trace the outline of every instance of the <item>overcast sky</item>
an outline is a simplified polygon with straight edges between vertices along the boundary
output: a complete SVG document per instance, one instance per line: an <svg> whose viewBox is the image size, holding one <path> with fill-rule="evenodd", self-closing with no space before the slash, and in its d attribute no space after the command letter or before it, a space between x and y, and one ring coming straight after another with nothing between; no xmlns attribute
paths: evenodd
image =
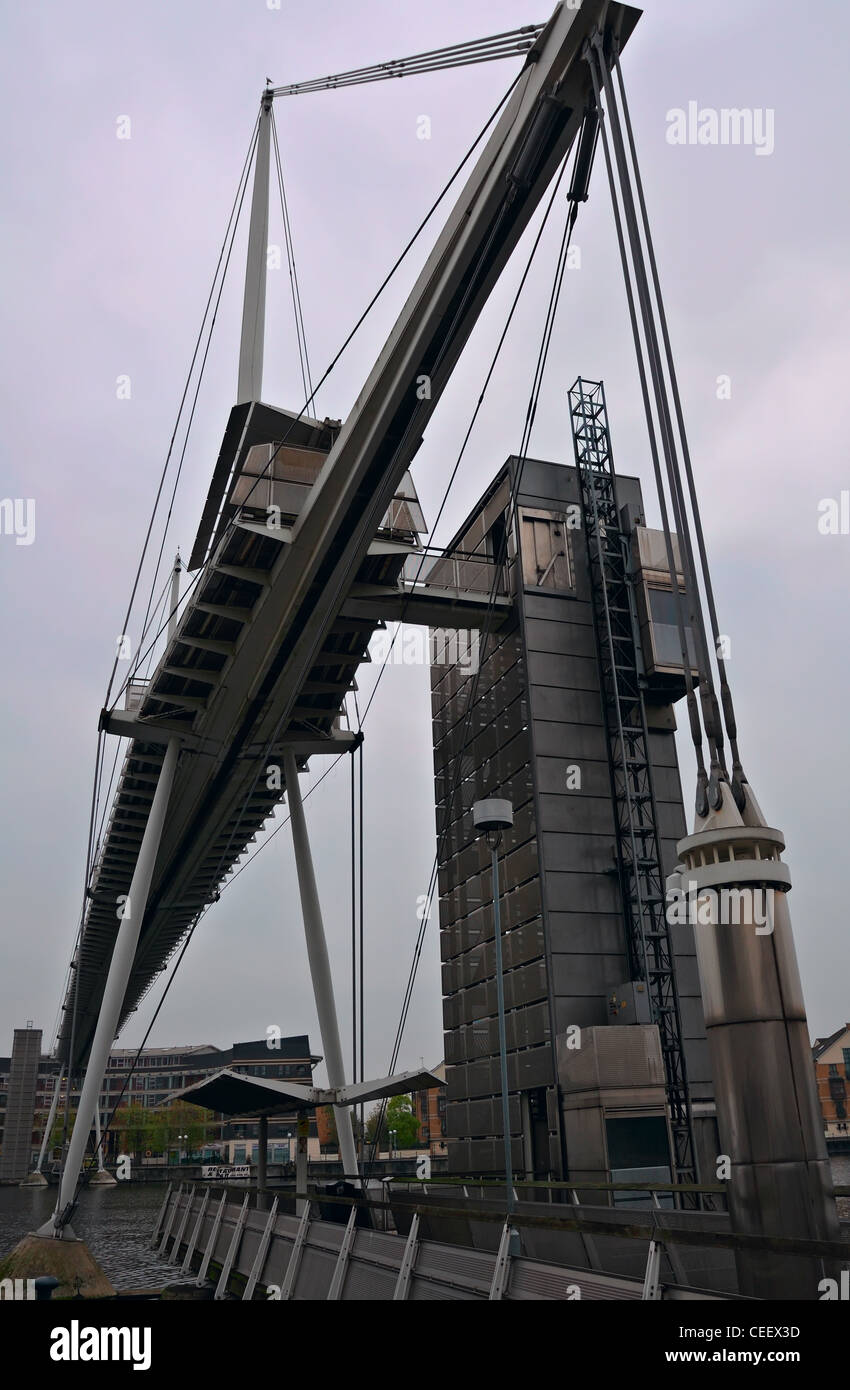
<svg viewBox="0 0 850 1390"><path fill-rule="evenodd" d="M270 8L265 0L83 1L74 7L47 1L3 7L2 88L4 313L2 498L35 499L34 543L0 533L2 676L0 1053L28 1018L52 1036L80 905L97 721L133 574L262 87L383 60L547 18L527 0L319 0ZM850 1019L846 886L849 535L820 534L818 504L850 489L848 460L846 115L847 9L837 0L804 11L789 0L648 0L624 62L701 497L722 628L728 635L744 762L768 821L785 831L794 886L790 902L813 1036ZM276 110L313 373L319 376L517 70L509 62L279 101ZM426 891L435 845L427 669L389 668L366 725L367 1075L386 1070L417 931L417 898ZM270 1023L318 1042L288 833L285 829L203 920L153 1032L153 1044L217 1043L262 1036ZM651 471L602 161L575 231L582 265L568 274L531 451L538 456L571 460L566 391L577 374L605 379L617 470L640 475L651 499ZM446 540L520 438L560 228L551 224L436 540ZM166 549L189 551L235 389L244 249L237 240ZM429 429L413 470L427 520L433 520L527 253L522 246L489 303ZM347 760L306 802L346 1038L350 1038ZM318 397L318 414L345 417L438 230L435 221ZM689 104L773 112L773 150L669 143L667 113ZM297 410L303 405L285 271L271 272L264 400ZM400 1064L436 1063L442 1055L438 934L430 925ZM123 1037L139 1042L157 997L150 997ZM684 745L681 772L690 805L695 768ZM731 398L718 400L718 377L731 378ZM131 399L117 398L120 376L130 377ZM269 241L283 239L273 207Z"/></svg>

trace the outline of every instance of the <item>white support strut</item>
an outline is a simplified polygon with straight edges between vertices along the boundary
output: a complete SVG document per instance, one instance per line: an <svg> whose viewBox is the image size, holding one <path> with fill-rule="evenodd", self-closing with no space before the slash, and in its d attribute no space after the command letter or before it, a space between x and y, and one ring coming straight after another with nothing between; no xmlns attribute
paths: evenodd
<svg viewBox="0 0 850 1390"><path fill-rule="evenodd" d="M283 758L287 800L289 805L308 956L328 1081L331 1088L345 1087L345 1074L328 952L314 869L298 780L297 766L294 752L286 750ZM349 1179L358 1177L358 1167L350 1111L343 1106L333 1106L344 1174Z"/></svg>
<svg viewBox="0 0 850 1390"><path fill-rule="evenodd" d="M237 404L261 399L264 349L268 224L271 109L272 100L270 92L263 100L260 112L250 221L238 375Z"/></svg>
<svg viewBox="0 0 850 1390"><path fill-rule="evenodd" d="M95 1107L94 1118L95 1141L97 1168L99 1173L106 1171L106 1168L103 1155L103 1149L102 1134L100 1120L100 1108L98 1099L98 1103Z"/></svg>
<svg viewBox="0 0 850 1390"><path fill-rule="evenodd" d="M86 1070L75 1122L62 1174L55 1216L60 1216L74 1199L87 1141L92 1125L111 1048L114 1040L139 938L178 759L179 740L172 737L167 745L129 890L124 903L98 1020ZM61 1239L65 1226L55 1226L54 1217L40 1229L42 1234L57 1234Z"/></svg>
<svg viewBox="0 0 850 1390"><path fill-rule="evenodd" d="M40 1148L38 1160L34 1172L41 1173L50 1135L52 1131L59 1100L64 1072L64 1068L61 1064L57 1075L50 1107Z"/></svg>

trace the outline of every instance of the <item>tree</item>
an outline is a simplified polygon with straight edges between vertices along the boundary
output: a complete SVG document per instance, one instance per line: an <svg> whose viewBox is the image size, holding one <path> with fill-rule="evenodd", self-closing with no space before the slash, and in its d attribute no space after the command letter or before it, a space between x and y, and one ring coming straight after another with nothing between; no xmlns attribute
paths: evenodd
<svg viewBox="0 0 850 1390"><path fill-rule="evenodd" d="M153 1147L154 1127L154 1116L140 1105L121 1107L114 1116L112 1127L118 1132L121 1149L137 1160L147 1149Z"/></svg>
<svg viewBox="0 0 850 1390"><path fill-rule="evenodd" d="M318 1135L322 1151L329 1150L339 1151L339 1142L334 1109L330 1106L317 1107L316 1115ZM350 1111L355 1144L359 1141L360 1134L359 1118L356 1111L352 1107Z"/></svg>
<svg viewBox="0 0 850 1390"><path fill-rule="evenodd" d="M169 1148L181 1147L190 1156L204 1145L215 1122L214 1112L181 1101L166 1108L149 1109L136 1105L123 1107L118 1110L110 1128L117 1132L121 1149L137 1159L148 1151L152 1154L168 1153Z"/></svg>
<svg viewBox="0 0 850 1390"><path fill-rule="evenodd" d="M365 1130L367 1143L371 1146L379 1148L386 1138L386 1122L383 1112L384 1108L382 1104L378 1102L367 1115Z"/></svg>
<svg viewBox="0 0 850 1390"><path fill-rule="evenodd" d="M412 1095L401 1095L390 1099L387 1106L386 1117L387 1130L395 1131L394 1147L402 1149L414 1148L418 1146L419 1132L419 1123L414 1111Z"/></svg>
<svg viewBox="0 0 850 1390"><path fill-rule="evenodd" d="M50 1137L48 1150L51 1154L54 1149L62 1147L63 1139L65 1119L64 1113L57 1112ZM74 1125L76 1121L76 1109L72 1108L69 1113L68 1122L68 1135L72 1133Z"/></svg>
<svg viewBox="0 0 850 1390"><path fill-rule="evenodd" d="M408 1095L400 1095L389 1099L382 1118L383 1107L380 1103L373 1108L368 1117L366 1127L366 1136L369 1143L378 1147L387 1146L390 1130L394 1131L393 1147L397 1149L408 1149L418 1147L419 1135L419 1123L414 1111L412 1097Z"/></svg>
<svg viewBox="0 0 850 1390"><path fill-rule="evenodd" d="M167 1150L171 1146L179 1146L189 1157L204 1146L208 1139L215 1122L214 1112L179 1100L161 1111L159 1117L162 1127L161 1147Z"/></svg>

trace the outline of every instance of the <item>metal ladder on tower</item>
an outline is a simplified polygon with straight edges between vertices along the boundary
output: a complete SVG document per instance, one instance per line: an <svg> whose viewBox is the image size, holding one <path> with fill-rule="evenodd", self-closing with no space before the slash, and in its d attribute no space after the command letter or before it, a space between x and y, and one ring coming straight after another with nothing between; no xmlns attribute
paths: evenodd
<svg viewBox="0 0 850 1390"><path fill-rule="evenodd" d="M569 394L572 431L590 569L593 606L616 827L616 856L633 978L646 981L652 1020L658 1026L664 1065L677 1183L697 1183L698 1177L674 958L665 909L665 877L660 855L658 826L643 689L644 680L628 540L623 532L618 503L603 384L578 378Z"/></svg>

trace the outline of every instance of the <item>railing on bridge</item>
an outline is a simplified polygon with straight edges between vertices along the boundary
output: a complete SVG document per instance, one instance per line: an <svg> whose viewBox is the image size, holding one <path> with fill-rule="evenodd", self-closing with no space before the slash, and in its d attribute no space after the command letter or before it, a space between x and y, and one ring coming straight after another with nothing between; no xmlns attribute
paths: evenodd
<svg viewBox="0 0 850 1390"><path fill-rule="evenodd" d="M139 709L151 683L148 679L133 678L127 681L124 706L127 711L135 711Z"/></svg>
<svg viewBox="0 0 850 1390"><path fill-rule="evenodd" d="M459 551L446 552L437 548L426 546L406 558L401 578L402 586L414 592L437 588L462 594L476 594L486 597L492 593L497 597L506 597L511 593L514 560L510 558L505 564L497 564L491 556Z"/></svg>
<svg viewBox="0 0 850 1390"><path fill-rule="evenodd" d="M240 472L234 481L228 501L230 506L239 510L241 515L266 519L269 512L277 512L280 520L286 519L291 523L299 516L322 470L327 454L320 449L306 449L278 443L254 445L248 452ZM414 534L425 535L426 526L410 471L405 471L379 527L379 533L397 533L407 538Z"/></svg>
<svg viewBox="0 0 850 1390"><path fill-rule="evenodd" d="M710 1300L735 1299L734 1249L760 1250L766 1257L809 1258L814 1253L836 1262L850 1257L850 1242L817 1242L733 1234L724 1213L652 1211L624 1214L612 1208L581 1205L574 1197L569 1209L544 1208L520 1200L509 1224L520 1236L522 1253L516 1254L502 1203L473 1200L464 1181L443 1180L437 1201L427 1199L434 1182L411 1182L408 1202L395 1184L387 1199L276 1189L263 1195L230 1189L214 1197L212 1186L168 1188L151 1241L161 1255L201 1287L214 1275L217 1297L348 1300L460 1299L465 1300L579 1299ZM337 1207L342 1214L339 1221L323 1219ZM710 1282L697 1283L695 1272ZM283 1208L298 1205L294 1215ZM452 1234L439 1239L440 1228Z"/></svg>
<svg viewBox="0 0 850 1390"><path fill-rule="evenodd" d="M419 1213L414 1211L406 1234L376 1230L369 1225L370 1210L386 1208L388 1203L312 1194L301 1197L301 1212L296 1215L280 1210L280 1196L271 1197L268 1209L251 1205L250 1193L216 1196L211 1189L181 1189L175 1193L169 1187L151 1241L162 1257L201 1287L214 1279L216 1298L347 1301L417 1301L425 1299L477 1301L530 1299L642 1299L645 1281L638 1278L623 1278L588 1269L571 1269L510 1252L509 1231L503 1225L495 1250L471 1249L420 1238ZM321 1211L329 1202L350 1208L346 1221L322 1220Z"/></svg>

